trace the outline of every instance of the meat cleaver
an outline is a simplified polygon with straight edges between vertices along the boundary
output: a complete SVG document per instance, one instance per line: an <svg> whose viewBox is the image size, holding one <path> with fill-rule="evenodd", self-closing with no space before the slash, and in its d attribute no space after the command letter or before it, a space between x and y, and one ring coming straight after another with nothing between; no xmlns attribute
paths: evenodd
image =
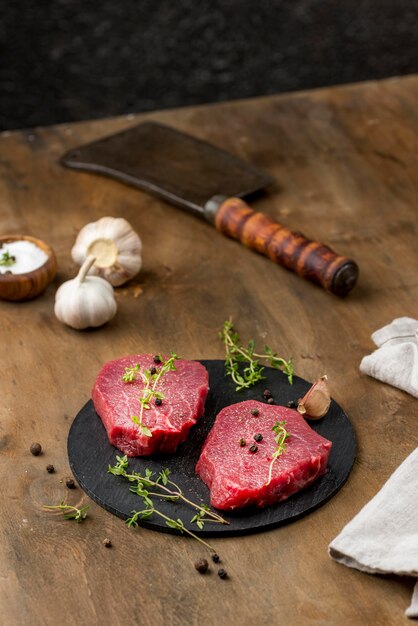
<svg viewBox="0 0 418 626"><path fill-rule="evenodd" d="M132 185L202 217L215 226L217 230L268 257L275 262L337 295L344 296L354 287L358 276L358 266L353 260L337 254L326 245L306 238L302 233L293 231L264 214L251 209L242 198L265 188L275 181L271 176L213 145L172 128L155 122L145 122L126 130L71 150L62 157L61 163L68 167L88 172L98 173Z"/></svg>

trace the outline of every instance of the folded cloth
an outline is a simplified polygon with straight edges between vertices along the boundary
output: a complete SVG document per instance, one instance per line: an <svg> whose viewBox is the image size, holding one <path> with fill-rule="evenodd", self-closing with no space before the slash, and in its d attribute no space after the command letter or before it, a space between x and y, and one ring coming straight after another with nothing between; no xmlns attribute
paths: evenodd
<svg viewBox="0 0 418 626"><path fill-rule="evenodd" d="M373 499L345 526L341 532L331 543L328 550L331 557L342 564L370 573L408 575L418 578L418 448L416 448L392 475ZM418 582L416 583L410 607L406 611L407 617L418 617Z"/></svg>
<svg viewBox="0 0 418 626"><path fill-rule="evenodd" d="M373 333L371 338L378 347L373 353L363 358L360 365L360 371L377 379L406 391L412 395L418 398L418 320L406 317L396 319L386 326Z"/></svg>

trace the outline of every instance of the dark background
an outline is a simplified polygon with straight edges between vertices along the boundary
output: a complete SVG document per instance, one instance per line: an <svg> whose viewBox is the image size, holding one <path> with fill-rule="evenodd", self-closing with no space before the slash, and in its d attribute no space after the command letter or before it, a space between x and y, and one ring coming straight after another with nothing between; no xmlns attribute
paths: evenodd
<svg viewBox="0 0 418 626"><path fill-rule="evenodd" d="M418 0L216 0L104 0L100 3L80 0L32 1L16 0L12 3L0 0L0 129L19 128L246 97L413 73L418 71L417 37Z"/></svg>

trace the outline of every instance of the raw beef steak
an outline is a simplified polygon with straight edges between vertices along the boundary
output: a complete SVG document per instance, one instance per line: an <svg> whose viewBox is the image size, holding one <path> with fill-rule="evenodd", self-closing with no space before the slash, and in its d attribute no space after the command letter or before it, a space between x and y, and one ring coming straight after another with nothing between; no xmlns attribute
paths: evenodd
<svg viewBox="0 0 418 626"><path fill-rule="evenodd" d="M124 382L122 378L127 368L139 365L139 372L156 366L157 372L161 365L155 364L153 354L129 355L106 363L98 374L92 393L92 397L95 409L102 420L111 443L128 456L148 456L157 452L168 453L175 452L178 444L185 440L191 427L202 414L208 390L208 374L206 368L198 362L179 359L175 361L176 371L168 371L158 381L157 390L165 395L159 407L153 398L150 403L151 408L143 410L142 423L151 431L152 437L146 436L132 420L132 416L139 416L141 408L140 398L143 392L144 384L140 374L136 374L136 379L131 382Z"/></svg>
<svg viewBox="0 0 418 626"><path fill-rule="evenodd" d="M220 411L204 445L196 467L197 472L210 489L212 506L224 510L253 506L262 507L285 499L313 482L316 478L325 473L331 446L331 442L314 432L296 410L250 400L226 407ZM272 429L276 422L286 421L285 430L291 434L285 443L286 451L277 458L273 465L271 480L268 485L270 463L277 446L275 434ZM255 452L249 451L252 445L258 446Z"/></svg>

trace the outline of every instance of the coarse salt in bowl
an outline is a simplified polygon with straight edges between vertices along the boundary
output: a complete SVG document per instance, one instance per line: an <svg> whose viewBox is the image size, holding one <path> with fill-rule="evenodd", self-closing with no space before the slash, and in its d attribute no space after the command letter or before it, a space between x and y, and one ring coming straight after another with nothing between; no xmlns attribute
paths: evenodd
<svg viewBox="0 0 418 626"><path fill-rule="evenodd" d="M34 237L23 235L6 235L0 237L0 299L19 301L31 299L42 293L55 276L57 267L54 251L44 242Z"/></svg>

